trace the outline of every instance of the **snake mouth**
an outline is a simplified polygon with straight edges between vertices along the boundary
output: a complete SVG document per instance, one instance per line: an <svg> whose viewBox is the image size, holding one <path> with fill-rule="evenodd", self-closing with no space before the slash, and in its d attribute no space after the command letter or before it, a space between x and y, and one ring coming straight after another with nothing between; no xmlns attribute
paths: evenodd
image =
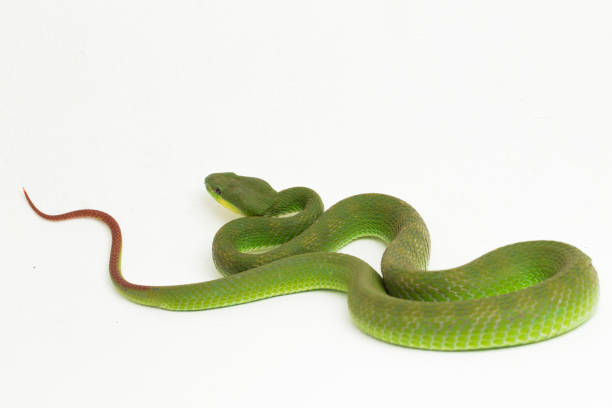
<svg viewBox="0 0 612 408"><path fill-rule="evenodd" d="M242 211L237 207L233 204L219 195L210 185L206 184L206 189L211 196L220 204L224 207L238 214L243 215L244 215Z"/></svg>

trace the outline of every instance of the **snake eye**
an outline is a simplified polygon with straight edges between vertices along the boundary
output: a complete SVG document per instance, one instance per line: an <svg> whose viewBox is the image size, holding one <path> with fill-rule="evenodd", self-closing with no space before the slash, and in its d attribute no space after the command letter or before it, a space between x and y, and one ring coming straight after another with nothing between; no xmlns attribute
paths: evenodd
<svg viewBox="0 0 612 408"><path fill-rule="evenodd" d="M221 194L221 189L217 187L216 189L215 187L215 193L219 195Z"/></svg>

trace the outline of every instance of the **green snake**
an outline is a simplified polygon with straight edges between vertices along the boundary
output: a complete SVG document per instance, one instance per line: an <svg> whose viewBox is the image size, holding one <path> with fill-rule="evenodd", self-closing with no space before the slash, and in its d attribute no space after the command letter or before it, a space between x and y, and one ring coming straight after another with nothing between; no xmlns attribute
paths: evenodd
<svg viewBox="0 0 612 408"><path fill-rule="evenodd" d="M110 277L121 295L136 303L171 310L200 310L235 305L281 295L318 289L347 292L350 313L356 325L367 334L387 342L415 348L441 350L463 350L495 348L536 342L565 333L586 321L594 312L599 296L598 277L589 257L573 246L555 241L533 241L516 243L496 249L460 267L436 271L427 270L430 250L430 239L426 225L414 208L398 198L381 194L362 194L343 199L324 212L322 201L317 193L305 187L289 188L278 192L262 179L227 173L214 173L205 178L206 189L217 202L245 216L228 222L217 232L213 241L213 260L223 278L205 282L168 286L150 286L131 283L123 277L120 266L122 241L119 225L109 214L98 210L84 209L51 216L37 209L24 190L28 203L37 214L48 220L63 220L86 217L99 219L109 227L112 234L110 261ZM365 237L378 238L386 244L381 267L382 277L365 262L354 256L335 252L353 240Z"/></svg>

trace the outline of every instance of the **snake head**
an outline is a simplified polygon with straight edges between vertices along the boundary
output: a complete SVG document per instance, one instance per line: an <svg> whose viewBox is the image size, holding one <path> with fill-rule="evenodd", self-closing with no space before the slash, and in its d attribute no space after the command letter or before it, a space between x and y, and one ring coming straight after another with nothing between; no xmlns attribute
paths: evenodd
<svg viewBox="0 0 612 408"><path fill-rule="evenodd" d="M277 193L267 182L261 179L252 177L240 176L230 172L216 173L211 174L205 178L205 183L206 189L213 198L222 205L227 208L242 215L253 216L263 215L270 206Z"/></svg>

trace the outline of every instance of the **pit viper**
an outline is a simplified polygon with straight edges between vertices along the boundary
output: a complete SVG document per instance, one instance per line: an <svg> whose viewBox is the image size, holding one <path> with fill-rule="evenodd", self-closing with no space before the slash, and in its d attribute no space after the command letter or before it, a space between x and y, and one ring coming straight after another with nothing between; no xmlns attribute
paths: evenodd
<svg viewBox="0 0 612 408"><path fill-rule="evenodd" d="M346 198L324 211L321 197L310 188L297 187L276 191L265 180L229 173L214 173L205 178L205 189L222 205L242 215L222 226L214 237L212 249L215 266L224 277L212 281L168 286L152 286L128 282L121 272L122 237L118 223L108 214L99 210L85 209L54 215L42 213L23 190L30 207L42 218L56 221L83 217L98 219L107 225L112 235L109 270L112 283L124 297L139 304L171 310L200 310L235 305L281 295L318 289L347 292L349 311L357 327L372 337L394 344L416 348L438 350L466 350L495 348L536 342L563 334L585 322L594 312L599 296L598 278L590 258L574 246L555 241L533 241L516 243L498 248L462 266L445 270L427 270L431 241L427 227L415 209L400 199L385 194L361 194ZM381 276L369 265L357 257L335 252L353 240L365 237L381 239L386 245L381 264Z"/></svg>

